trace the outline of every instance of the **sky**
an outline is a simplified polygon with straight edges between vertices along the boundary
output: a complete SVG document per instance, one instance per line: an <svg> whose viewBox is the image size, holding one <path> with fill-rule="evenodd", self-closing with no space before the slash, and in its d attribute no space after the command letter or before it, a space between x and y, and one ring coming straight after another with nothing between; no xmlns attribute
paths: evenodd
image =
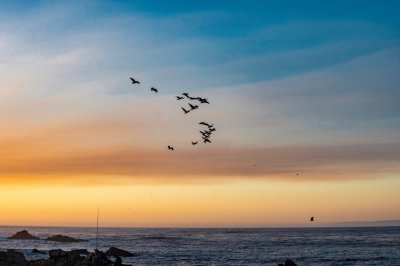
<svg viewBox="0 0 400 266"><path fill-rule="evenodd" d="M316 216L317 225L346 221L400 220L400 85L400 25L398 1L323 1L191 1L1 1L0 10L0 225L95 226L97 211L100 207L102 226L134 226L147 227L310 226L309 217ZM184 92L210 100L185 116L180 108L188 103L174 98ZM201 143L201 120L216 125L211 144ZM139 80L141 85L132 85L129 76ZM148 89L153 86L159 89L157 94ZM166 150L169 144L175 148L174 152ZM190 144L200 139L198 146Z"/></svg>

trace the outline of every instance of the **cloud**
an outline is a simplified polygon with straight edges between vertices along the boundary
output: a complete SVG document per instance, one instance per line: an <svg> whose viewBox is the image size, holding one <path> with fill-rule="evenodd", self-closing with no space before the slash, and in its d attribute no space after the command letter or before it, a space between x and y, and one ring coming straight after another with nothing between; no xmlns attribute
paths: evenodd
<svg viewBox="0 0 400 266"><path fill-rule="evenodd" d="M396 151L399 128L399 49L387 49L399 43L395 32L386 27L369 22L351 21L307 21L284 23L263 22L256 26L219 35L208 30L218 24L221 32L232 23L239 23L241 18L225 12L203 12L156 16L138 11L101 13L102 4L86 3L90 8L85 10L80 4L45 4L26 10L23 17L17 12L9 15L0 25L0 80L1 155L4 159L0 164L3 178L31 174L32 178L58 178L86 180L84 176L122 176L127 179L167 178L174 180L225 178L235 177L292 179L295 171L307 169L307 178L348 178L378 176L397 170L392 158L398 159ZM208 98L213 103L188 116L183 115L174 96L185 91ZM217 128L213 145L193 150L189 142L198 137L198 122L203 120L215 123ZM141 86L131 86L128 78L132 75L142 81ZM149 86L157 86L161 91L157 96L148 93ZM165 147L170 144L178 147L175 153L166 153ZM366 156L376 152L384 156Z"/></svg>
<svg viewBox="0 0 400 266"><path fill-rule="evenodd" d="M20 153L12 158L2 160L0 168L2 179L9 179L11 175L18 180L18 176L27 176L34 179L34 182L39 182L43 179L59 182L58 178L63 178L67 182L74 181L78 183L92 178L101 180L106 177L118 177L125 182L155 182L178 183L205 182L217 182L224 179L241 178L283 179L294 180L345 180L363 178L373 178L389 176L396 173L400 170L398 164L400 157L400 144L396 143L381 144L334 146L294 146L271 148L200 148L196 151L184 150L169 152L165 149L129 149L129 147L109 148L103 151L99 149L83 152L61 152L40 156L25 155Z"/></svg>

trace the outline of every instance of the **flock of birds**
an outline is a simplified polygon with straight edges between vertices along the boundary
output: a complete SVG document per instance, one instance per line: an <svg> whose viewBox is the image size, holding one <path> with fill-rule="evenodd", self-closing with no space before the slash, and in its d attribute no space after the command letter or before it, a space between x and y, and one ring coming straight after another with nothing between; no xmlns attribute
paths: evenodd
<svg viewBox="0 0 400 266"><path fill-rule="evenodd" d="M187 99L190 101L194 101L193 103L189 102L187 107L181 107L185 115L199 108L199 104L210 104L210 103L207 98L196 97L192 97L189 93L185 92L178 96L175 96L178 101L184 100ZM213 124L210 124L206 122L200 122L197 124L204 126L203 130L200 130L202 140L206 144L211 142L210 138L212 134L216 130ZM133 85L137 84L141 83L130 76L130 80L131 80ZM158 93L158 89L152 86L149 90L155 93ZM174 151L174 147L168 144L167 149L171 151ZM193 146L198 144L198 140L190 142ZM315 222L314 217L310 217L310 222ZM299 172L295 175L299 176ZM256 167L255 163L253 166Z"/></svg>
<svg viewBox="0 0 400 266"><path fill-rule="evenodd" d="M178 96L175 96L178 101L184 100L187 99L193 102L189 102L187 107L181 107L185 115L193 111L198 109L200 104L210 104L209 100L206 98L196 97L192 97L189 93L185 92ZM210 138L212 134L216 129L213 124L210 124L206 122L200 122L197 124L204 126L202 131L201 129L200 131L201 137L204 143L206 144L211 142ZM130 79L133 85L138 84L142 84L137 80L131 77L130 78ZM158 89L152 86L149 90L155 93L158 93ZM174 151L174 147L168 144L167 149L171 151ZM198 144L198 140L197 140L190 142L193 146Z"/></svg>

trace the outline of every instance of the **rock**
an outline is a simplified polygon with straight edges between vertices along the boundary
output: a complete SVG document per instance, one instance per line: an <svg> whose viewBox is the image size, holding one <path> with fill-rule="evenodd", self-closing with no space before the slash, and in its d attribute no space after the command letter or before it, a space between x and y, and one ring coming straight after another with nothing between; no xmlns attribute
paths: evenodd
<svg viewBox="0 0 400 266"><path fill-rule="evenodd" d="M7 250L7 258L6 263L7 265L20 266L28 266L28 264L23 254L19 252L17 252L13 250Z"/></svg>
<svg viewBox="0 0 400 266"><path fill-rule="evenodd" d="M28 240L37 240L40 238L31 235L27 230L23 230L18 232L12 236L7 238L7 239L11 239Z"/></svg>
<svg viewBox="0 0 400 266"><path fill-rule="evenodd" d="M134 256L134 254L128 251L123 250L115 247L110 247L106 252L106 253L108 256L112 256L117 257L117 256L122 257L130 257Z"/></svg>
<svg viewBox="0 0 400 266"><path fill-rule="evenodd" d="M67 256L67 252L64 251L60 249L55 249L57 250L49 250L49 257L52 259L57 259L61 257L65 257Z"/></svg>
<svg viewBox="0 0 400 266"><path fill-rule="evenodd" d="M122 261L121 257L117 256L115 256L116 260L115 262L115 266L122 266Z"/></svg>
<svg viewBox="0 0 400 266"><path fill-rule="evenodd" d="M74 253L75 253L79 255L85 255L89 254L88 250L86 249L74 249L69 252Z"/></svg>
<svg viewBox="0 0 400 266"><path fill-rule="evenodd" d="M60 249L49 250L49 259L39 259L27 261L22 253L13 250L9 250L6 252L0 250L0 266L127 266L122 263L122 259L118 256L116 256L116 261L114 262L107 257L106 253L96 250L94 254L84 249L73 250L69 251L64 251ZM85 257L81 256L81 254L85 254L86 253Z"/></svg>
<svg viewBox="0 0 400 266"><path fill-rule="evenodd" d="M60 235L55 235L50 237L49 237L45 240L49 241L64 242L87 242L87 240L77 239L76 239L72 237Z"/></svg>
<svg viewBox="0 0 400 266"><path fill-rule="evenodd" d="M29 262L29 266L52 266L52 261L49 259L40 259L38 260L34 260Z"/></svg>
<svg viewBox="0 0 400 266"><path fill-rule="evenodd" d="M5 262L7 259L7 253L3 251L0 251L0 262L4 262L3 261Z"/></svg>
<svg viewBox="0 0 400 266"><path fill-rule="evenodd" d="M32 253L37 254L44 254L47 252L41 251L39 250L35 248L36 249L32 249Z"/></svg>
<svg viewBox="0 0 400 266"><path fill-rule="evenodd" d="M89 265L103 266L112 265L112 263L107 257L106 253L96 250L94 256L92 258L91 264Z"/></svg>
<svg viewBox="0 0 400 266"><path fill-rule="evenodd" d="M289 259L288 258L285 262L285 266L297 266L297 264L293 261Z"/></svg>

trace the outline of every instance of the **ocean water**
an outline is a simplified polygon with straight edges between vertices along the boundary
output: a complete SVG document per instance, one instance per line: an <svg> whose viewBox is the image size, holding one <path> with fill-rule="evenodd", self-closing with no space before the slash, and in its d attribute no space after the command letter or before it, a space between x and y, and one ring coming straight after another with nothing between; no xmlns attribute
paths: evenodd
<svg viewBox="0 0 400 266"><path fill-rule="evenodd" d="M98 249L105 251L112 245L135 253L135 257L122 259L124 263L138 265L277 265L289 257L299 265L400 265L400 227L355 227L353 228L307 228L269 229L150 229L124 228L100 228L98 243ZM58 248L65 250L83 248L94 251L95 245L96 228L27 227L0 227L0 250L15 249L23 252L28 259L40 258L45 255L32 254L31 249L47 250ZM68 244L51 242L40 240L36 241L24 240L6 240L7 237L25 228L34 235L45 238L51 235L62 234L89 240L89 242Z"/></svg>

